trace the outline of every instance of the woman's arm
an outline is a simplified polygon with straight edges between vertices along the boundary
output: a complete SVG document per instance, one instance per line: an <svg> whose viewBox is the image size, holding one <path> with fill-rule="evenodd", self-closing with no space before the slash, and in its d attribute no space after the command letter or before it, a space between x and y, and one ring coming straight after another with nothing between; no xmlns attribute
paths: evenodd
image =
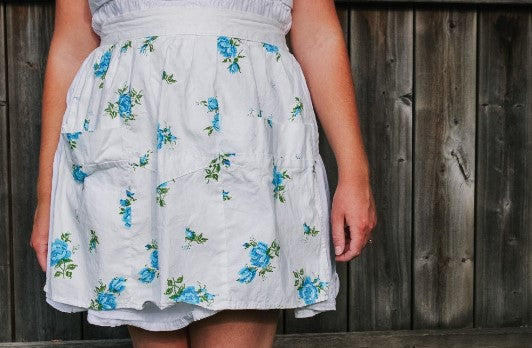
<svg viewBox="0 0 532 348"><path fill-rule="evenodd" d="M92 30L90 9L86 0L56 0L56 6L54 31L50 45L45 73L42 101L42 121L38 179L37 180L37 207L35 212L33 229L29 245L34 248L41 268L45 271L46 267L47 248L51 191L52 167L54 155L58 144L59 136L63 115L66 109L66 97L67 91L77 71L85 58L93 49L99 45L99 38Z"/></svg>
<svg viewBox="0 0 532 348"><path fill-rule="evenodd" d="M331 216L332 226L332 235L337 261L347 261L359 255L376 223L376 216L369 178L369 167L359 123L354 88L346 44L333 0L294 0L292 12L292 27L289 34L292 51L302 68L311 94L314 108L327 138L335 155L338 167L338 184L333 200ZM350 228L350 235L344 236L344 220Z"/></svg>

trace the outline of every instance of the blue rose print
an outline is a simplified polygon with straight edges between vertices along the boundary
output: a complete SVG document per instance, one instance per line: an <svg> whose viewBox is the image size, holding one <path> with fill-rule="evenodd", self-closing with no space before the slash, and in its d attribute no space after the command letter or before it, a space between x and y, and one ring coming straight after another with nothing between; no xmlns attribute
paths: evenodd
<svg viewBox="0 0 532 348"><path fill-rule="evenodd" d="M121 117L125 119L130 117L131 115L132 102L131 95L128 93L124 93L119 95L118 103L119 113Z"/></svg>
<svg viewBox="0 0 532 348"><path fill-rule="evenodd" d="M150 260L151 264L152 267L157 269L159 268L158 257L158 250L153 250L150 256Z"/></svg>
<svg viewBox="0 0 532 348"><path fill-rule="evenodd" d="M290 179L292 178L288 175L286 170L285 170L281 172L278 170L277 165L273 164L273 176L272 183L274 187L273 188L274 198L279 199L280 202L285 203L286 199L284 195L285 187L285 185L283 185L284 179Z"/></svg>
<svg viewBox="0 0 532 348"><path fill-rule="evenodd" d="M205 100L198 101L196 104L205 106L207 108L207 112L214 112L214 115L210 126L205 127L203 130L207 132L207 135L211 135L215 130L220 132L220 118L218 105L218 101L216 97L210 97Z"/></svg>
<svg viewBox="0 0 532 348"><path fill-rule="evenodd" d="M212 123L212 128L217 131L220 131L220 120L219 113L216 113L213 118Z"/></svg>
<svg viewBox="0 0 532 348"><path fill-rule="evenodd" d="M222 63L231 63L228 67L229 73L233 74L240 71L240 65L238 64L239 60L245 57L241 51L237 53L238 50L237 47L240 46L241 42L239 38L230 38L226 36L219 36L217 39L217 46L219 54L223 57Z"/></svg>
<svg viewBox="0 0 532 348"><path fill-rule="evenodd" d="M258 275L264 278L267 272L273 272L274 267L271 263L271 259L279 256L280 247L278 241L274 240L270 245L261 241L258 242L251 238L250 242L243 243L245 249L251 248L249 254L251 266L247 265L240 269L237 281L241 283L250 283L254 278L258 270Z"/></svg>
<svg viewBox="0 0 532 348"><path fill-rule="evenodd" d="M119 214L123 215L122 216L122 220L124 224L125 227L130 228L131 226L131 203L137 200L134 196L134 192L128 189L126 189L126 198L120 199L119 201L120 205L119 210L120 208Z"/></svg>
<svg viewBox="0 0 532 348"><path fill-rule="evenodd" d="M167 288L164 295L168 295L170 299L174 300L176 302L184 302L193 304L197 304L202 302L210 305L214 301L215 295L207 291L206 286L201 284L198 281L198 289L194 286L186 285L183 281L183 276L179 276L178 278L167 278Z"/></svg>
<svg viewBox="0 0 532 348"><path fill-rule="evenodd" d="M95 63L94 66L94 74L95 76L100 78L104 76L105 76L106 73L111 59L111 50L107 50L102 56L99 63Z"/></svg>
<svg viewBox="0 0 532 348"><path fill-rule="evenodd" d="M159 273L158 250L158 246L156 240L152 240L151 243L145 245L146 250L151 250L150 259L150 266L146 266L139 271L139 275L138 280L145 283L151 283L155 277L159 277Z"/></svg>
<svg viewBox="0 0 532 348"><path fill-rule="evenodd" d="M222 197L223 201L230 200L232 197L229 195L229 191L222 190Z"/></svg>
<svg viewBox="0 0 532 348"><path fill-rule="evenodd" d="M55 270L54 277L64 277L72 278L72 271L78 266L71 258L72 254L77 250L78 246L74 247L70 251L68 243L71 243L70 237L72 233L66 232L61 234L60 238L56 238L51 244L50 259L50 266L54 267Z"/></svg>
<svg viewBox="0 0 532 348"><path fill-rule="evenodd" d="M123 87L117 90L118 98L115 102L108 102L108 105L104 111L113 119L119 116L123 119L124 123L127 124L131 121L136 119L136 116L133 112L133 108L137 105L141 105L142 103L143 91L138 91L125 84Z"/></svg>
<svg viewBox="0 0 532 348"><path fill-rule="evenodd" d="M158 122L157 129L157 149L162 149L163 145L168 144L176 144L177 137L172 133L170 125L164 128L161 128L161 126Z"/></svg>
<svg viewBox="0 0 532 348"><path fill-rule="evenodd" d="M153 152L152 150L148 149L146 152L146 153L139 157L138 163L134 162L130 162L129 165L135 170L138 168L142 168L146 167L149 163L149 157Z"/></svg>
<svg viewBox="0 0 532 348"><path fill-rule="evenodd" d="M140 53L142 53L153 52L154 50L154 46L153 42L159 37L157 36L148 36L150 37L146 37L139 49Z"/></svg>
<svg viewBox="0 0 532 348"><path fill-rule="evenodd" d="M277 62L281 57L281 53L280 55L278 46L264 42L262 42L262 44L265 49L268 53L275 53L275 55Z"/></svg>
<svg viewBox="0 0 532 348"><path fill-rule="evenodd" d="M73 164L72 167L72 174L74 179L79 182L83 183L85 178L89 175L81 170L82 166L82 165Z"/></svg>
<svg viewBox="0 0 532 348"><path fill-rule="evenodd" d="M84 119L83 129L86 131L89 131L89 124L90 120L86 118L87 119Z"/></svg>
<svg viewBox="0 0 532 348"><path fill-rule="evenodd" d="M75 149L77 146L77 142L75 141L79 139L79 135L83 132L79 131L78 132L66 133L66 136L71 149Z"/></svg>
<svg viewBox="0 0 532 348"><path fill-rule="evenodd" d="M96 302L101 306L102 311L103 310L108 310L115 309L116 307L116 298L114 294L106 292L105 292L98 293Z"/></svg>
<svg viewBox="0 0 532 348"><path fill-rule="evenodd" d="M138 278L141 282L148 283L152 282L156 275L154 271L151 269L146 267L140 270L139 273L139 278Z"/></svg>
<svg viewBox="0 0 532 348"><path fill-rule="evenodd" d="M111 310L117 307L117 296L126 289L125 283L127 280L127 278L121 277L114 277L110 282L107 287L100 278L99 285L95 287L96 299L91 299L89 307L90 309L99 310Z"/></svg>
<svg viewBox="0 0 532 348"><path fill-rule="evenodd" d="M124 277L114 277L109 284L108 289L108 291L116 293L118 293L122 292L125 288L125 284L124 284L126 280Z"/></svg>
<svg viewBox="0 0 532 348"><path fill-rule="evenodd" d="M60 260L67 259L70 257L71 253L66 242L58 238L56 238L52 244L51 247L51 266L55 266Z"/></svg>
<svg viewBox="0 0 532 348"><path fill-rule="evenodd" d="M309 226L305 221L303 224L303 232L305 235L316 236L318 235L320 231L315 228L317 227L313 226L314 227Z"/></svg>
<svg viewBox="0 0 532 348"><path fill-rule="evenodd" d="M103 88L104 82L110 63L112 55L112 52L115 46L116 45L112 45L109 49L105 51L101 57L99 62L95 63L93 67L95 77L102 79L99 85L99 88Z"/></svg>
<svg viewBox="0 0 532 348"><path fill-rule="evenodd" d="M181 293L176 299L177 302L185 302L193 304L196 304L200 302L200 299L194 286L186 286Z"/></svg>
<svg viewBox="0 0 532 348"><path fill-rule="evenodd" d="M218 111L218 102L217 98L213 97L209 97L207 101L207 106L209 111Z"/></svg>
<svg viewBox="0 0 532 348"><path fill-rule="evenodd" d="M241 276L236 280L242 283L249 283L254 279L256 275L257 269L256 267L244 267L237 273Z"/></svg>
<svg viewBox="0 0 532 348"><path fill-rule="evenodd" d="M217 44L219 53L224 57L229 58L235 57L237 54L237 50L236 46L231 40L231 39L225 36L219 36L217 40Z"/></svg>
<svg viewBox="0 0 532 348"><path fill-rule="evenodd" d="M203 233L197 233L189 227L185 227L185 240L186 244L183 247L183 249L190 249L192 243L202 244L206 242L208 238L203 237Z"/></svg>
<svg viewBox="0 0 532 348"><path fill-rule="evenodd" d="M310 277L306 276L303 281L303 283L301 287L300 287L298 291L299 297L303 299L304 300L306 304L310 304L315 303L318 297L318 289L313 283Z"/></svg>
<svg viewBox="0 0 532 348"><path fill-rule="evenodd" d="M258 267L265 267L269 264L270 260L270 256L268 254L269 245L261 241L259 242L258 242L256 246L252 247L249 254L250 256L250 260L252 265Z"/></svg>
<svg viewBox="0 0 532 348"><path fill-rule="evenodd" d="M299 298L304 301L306 305L314 304L317 300L321 292L327 290L329 284L327 282L321 281L318 276L313 279L309 276L304 274L304 270L300 269L299 271L293 271L295 279L295 284L293 285L297 288Z"/></svg>

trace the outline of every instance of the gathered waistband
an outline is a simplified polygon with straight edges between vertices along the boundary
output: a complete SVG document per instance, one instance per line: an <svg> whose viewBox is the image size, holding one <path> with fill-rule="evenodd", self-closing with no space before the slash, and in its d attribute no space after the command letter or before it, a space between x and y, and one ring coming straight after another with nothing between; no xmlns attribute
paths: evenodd
<svg viewBox="0 0 532 348"><path fill-rule="evenodd" d="M142 37L184 34L199 35L211 35L224 36L269 43L288 50L285 34L280 23L271 18L253 13L230 9L207 7L176 6L153 8L125 14L110 18L102 24L100 35L102 45L115 43L122 40Z"/></svg>

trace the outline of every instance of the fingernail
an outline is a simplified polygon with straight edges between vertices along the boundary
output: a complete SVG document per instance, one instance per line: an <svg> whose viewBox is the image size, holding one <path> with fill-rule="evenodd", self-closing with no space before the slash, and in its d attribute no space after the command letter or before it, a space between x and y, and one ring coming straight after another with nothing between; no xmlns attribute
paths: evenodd
<svg viewBox="0 0 532 348"><path fill-rule="evenodd" d="M336 246L335 249L335 253L336 255L340 255L341 254L343 250L341 246Z"/></svg>

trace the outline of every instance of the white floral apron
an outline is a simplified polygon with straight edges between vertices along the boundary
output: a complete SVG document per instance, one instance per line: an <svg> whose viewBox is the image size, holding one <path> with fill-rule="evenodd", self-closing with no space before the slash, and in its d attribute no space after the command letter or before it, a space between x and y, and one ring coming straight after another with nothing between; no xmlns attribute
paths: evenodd
<svg viewBox="0 0 532 348"><path fill-rule="evenodd" d="M99 29L102 43L87 56L68 90L67 103L53 165L53 181L48 260L45 289L47 302L65 312L88 311L88 320L94 324L114 326L127 323L153 330L174 330L224 309L295 308L295 317L309 317L323 311L334 310L338 286L329 228L330 195L324 165L318 150L318 129L309 92L300 66L285 44L287 29L268 16L233 9L176 5L143 9L109 18Z"/></svg>

